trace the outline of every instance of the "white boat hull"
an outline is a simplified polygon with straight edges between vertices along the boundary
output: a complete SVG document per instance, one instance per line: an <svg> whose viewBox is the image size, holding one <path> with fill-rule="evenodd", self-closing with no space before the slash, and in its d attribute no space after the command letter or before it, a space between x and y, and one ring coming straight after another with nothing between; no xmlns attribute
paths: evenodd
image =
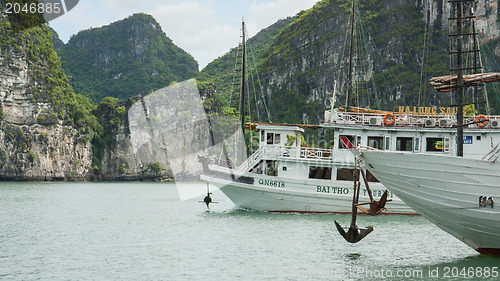
<svg viewBox="0 0 500 281"><path fill-rule="evenodd" d="M350 214L352 210L352 206L353 182L347 182L343 183L330 181L317 181L315 185L311 180L301 180L284 178L251 173L240 173L235 175L235 180L232 179L230 175L233 171L229 169L219 168L220 172L216 175L208 173L201 176L201 179L214 185L218 188L235 204L237 208L243 208L257 211L268 212L326 213L333 213ZM385 205L387 209L383 214L416 214L416 212L410 208L399 199L390 193L388 199L393 199ZM378 200L385 189L381 184L377 184L372 189L375 199ZM365 190L361 189L359 202L369 202L370 200ZM246 182L238 181L241 177L245 178Z"/></svg>
<svg viewBox="0 0 500 281"><path fill-rule="evenodd" d="M380 182L412 208L442 229L481 253L500 256L500 207L480 203L481 196L500 202L500 163L494 163L478 160L439 155L413 154L378 151L364 151L360 153L363 160L363 164Z"/></svg>

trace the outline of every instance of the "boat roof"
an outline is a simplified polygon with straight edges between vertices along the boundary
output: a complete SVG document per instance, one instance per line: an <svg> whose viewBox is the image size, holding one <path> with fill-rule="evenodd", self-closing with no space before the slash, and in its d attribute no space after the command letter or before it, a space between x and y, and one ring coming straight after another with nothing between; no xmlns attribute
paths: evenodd
<svg viewBox="0 0 500 281"><path fill-rule="evenodd" d="M293 124L263 124L251 123L250 126L254 125L256 130L266 130L285 131L304 132L304 130L301 126Z"/></svg>

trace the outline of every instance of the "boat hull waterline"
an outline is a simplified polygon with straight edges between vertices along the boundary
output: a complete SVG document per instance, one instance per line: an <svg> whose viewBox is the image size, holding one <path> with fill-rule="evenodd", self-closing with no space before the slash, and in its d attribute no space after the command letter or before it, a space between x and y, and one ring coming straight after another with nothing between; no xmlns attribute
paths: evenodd
<svg viewBox="0 0 500 281"><path fill-rule="evenodd" d="M500 209L494 205L494 201L500 199L500 163L494 163L478 160L439 155L413 154L378 151L363 151L359 153L363 160L362 165L374 175L385 186L408 205L442 229L482 254L500 256Z"/></svg>
<svg viewBox="0 0 500 281"><path fill-rule="evenodd" d="M352 206L353 182L344 183L323 181L315 184L307 180L301 180L250 173L236 173L232 169L218 167L219 172L215 175L210 173L202 175L201 179L217 187L239 208L263 212L318 213L328 213L351 214ZM417 213L398 198L390 194L388 198L392 200L386 204L387 210L381 214L398 214L413 215ZM370 200L366 190L362 190L360 196L360 202L369 202ZM375 200L379 199L384 190L373 190Z"/></svg>

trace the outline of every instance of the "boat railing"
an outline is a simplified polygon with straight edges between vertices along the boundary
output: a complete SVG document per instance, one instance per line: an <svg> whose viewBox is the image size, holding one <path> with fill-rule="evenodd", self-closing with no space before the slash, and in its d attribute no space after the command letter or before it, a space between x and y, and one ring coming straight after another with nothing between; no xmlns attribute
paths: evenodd
<svg viewBox="0 0 500 281"><path fill-rule="evenodd" d="M423 114L401 113L389 113L357 112L349 112L333 111L325 115L329 117L326 124L331 123L351 125L386 126L410 126L433 127L438 127L443 128L456 126L456 115ZM488 127L500 128L500 116L489 116ZM476 123L477 116L464 116L464 124L475 124L470 126L480 127Z"/></svg>
<svg viewBox="0 0 500 281"><path fill-rule="evenodd" d="M238 167L238 170L247 171L255 166L261 159L266 158L270 159L275 158L277 157L280 152L281 148L281 146L273 145L268 145L260 147L257 151L256 151L248 158Z"/></svg>
<svg viewBox="0 0 500 281"><path fill-rule="evenodd" d="M261 147L246 159L238 168L238 170L245 171L246 171L251 168L254 164L254 163L259 161L262 157L262 150L266 147Z"/></svg>
<svg viewBox="0 0 500 281"><path fill-rule="evenodd" d="M263 159L268 159L268 160L280 158L295 159L307 159L323 161L332 161L333 157L333 149L313 147L281 146L282 145L267 145L261 147L256 151L239 166L238 170L244 171L248 171L254 167L257 163Z"/></svg>
<svg viewBox="0 0 500 281"><path fill-rule="evenodd" d="M304 147L288 146L284 146L280 151L279 157L284 157L298 159L306 159L323 160L327 160L329 161L333 159L333 151L332 149L313 147Z"/></svg>

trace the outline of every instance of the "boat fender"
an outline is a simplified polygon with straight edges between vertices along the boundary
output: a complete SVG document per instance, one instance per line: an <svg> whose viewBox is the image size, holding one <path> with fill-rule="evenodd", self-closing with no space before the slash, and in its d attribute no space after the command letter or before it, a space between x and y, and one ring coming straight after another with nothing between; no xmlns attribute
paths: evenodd
<svg viewBox="0 0 500 281"><path fill-rule="evenodd" d="M383 120L386 125L390 125L389 126L394 124L395 122L395 117L393 113L388 113L384 116Z"/></svg>
<svg viewBox="0 0 500 281"><path fill-rule="evenodd" d="M487 125L488 121L487 117L484 115L478 115L475 120L475 121L479 127L485 127L483 126Z"/></svg>

